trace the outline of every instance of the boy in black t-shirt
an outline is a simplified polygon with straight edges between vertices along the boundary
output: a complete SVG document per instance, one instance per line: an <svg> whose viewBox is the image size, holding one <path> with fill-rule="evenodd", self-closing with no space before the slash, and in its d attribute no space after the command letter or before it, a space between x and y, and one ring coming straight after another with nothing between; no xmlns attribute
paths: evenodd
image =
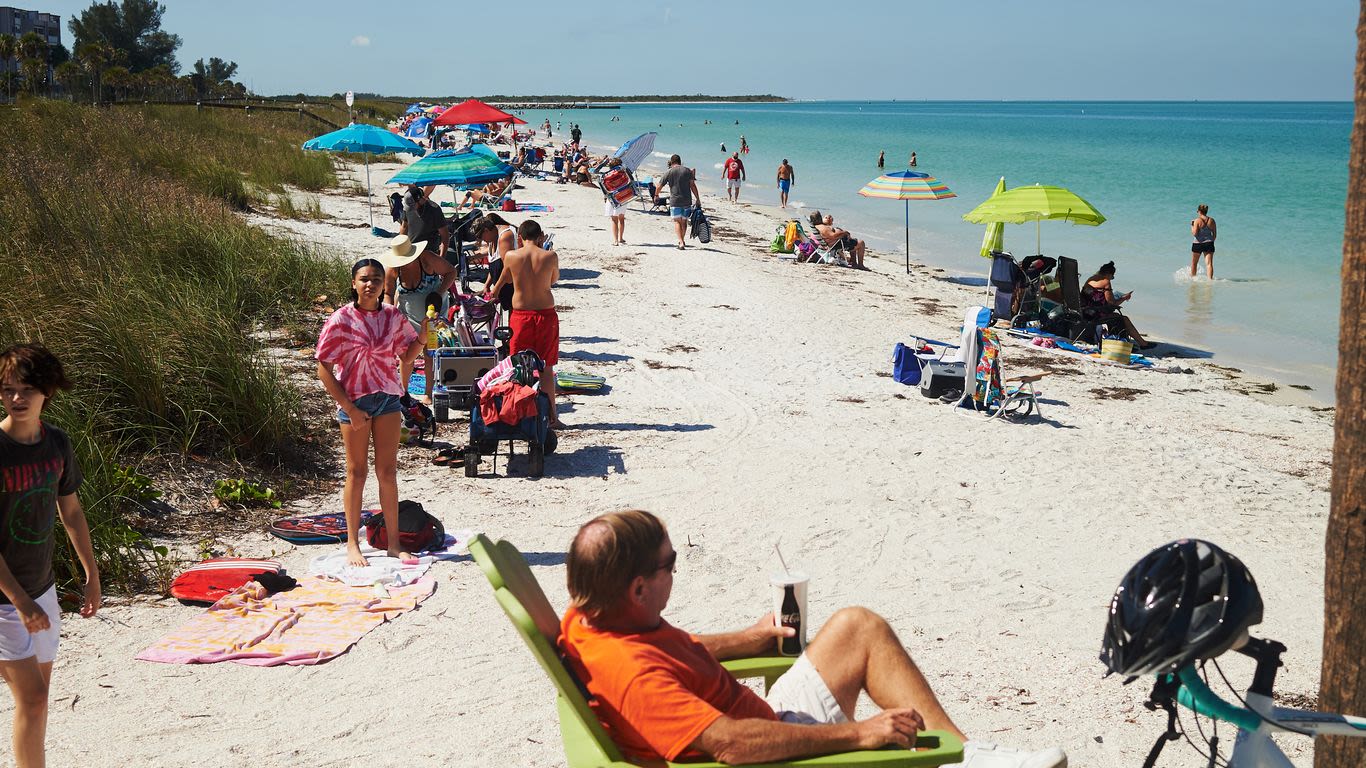
<svg viewBox="0 0 1366 768"><path fill-rule="evenodd" d="M76 493L82 478L66 433L41 421L43 406L57 390L71 387L57 358L40 345L20 344L0 352L0 403L6 414L0 422L0 673L16 701L11 742L18 766L43 765L50 677L59 639L61 619L52 564L55 524L58 514L86 575L80 615L93 617L101 604L100 581L86 520Z"/></svg>

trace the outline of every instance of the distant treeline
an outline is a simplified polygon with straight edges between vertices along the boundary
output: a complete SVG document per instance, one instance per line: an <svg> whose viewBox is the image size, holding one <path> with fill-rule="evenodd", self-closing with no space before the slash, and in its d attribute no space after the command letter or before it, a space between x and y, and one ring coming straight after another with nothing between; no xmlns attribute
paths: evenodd
<svg viewBox="0 0 1366 768"><path fill-rule="evenodd" d="M622 103L635 102L787 102L788 98L770 94L722 96L700 94L686 95L644 95L622 96L596 95L512 95L497 94L474 97L489 102L513 102L518 103L541 102L557 103L572 102L618 102ZM380 94L358 93L357 98L384 100L443 102L464 100L468 96L422 97L386 96Z"/></svg>

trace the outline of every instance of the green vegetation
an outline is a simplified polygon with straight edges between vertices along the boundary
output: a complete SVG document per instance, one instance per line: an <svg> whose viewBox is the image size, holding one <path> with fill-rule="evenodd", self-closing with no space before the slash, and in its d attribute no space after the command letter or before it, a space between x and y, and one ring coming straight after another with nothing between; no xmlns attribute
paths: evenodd
<svg viewBox="0 0 1366 768"><path fill-rule="evenodd" d="M338 294L345 288L345 267L245 224L233 211L287 185L315 190L335 183L330 157L298 149L310 132L296 117L180 108L102 109L31 99L0 116L0 207L6 219L0 230L0 271L9 283L0 298L0 347L21 340L43 341L61 357L77 388L56 397L46 418L70 432L86 479L81 492L103 574L111 589L137 589L162 576L164 552L127 523L154 491L134 470L143 456L169 452L216 456L269 468L291 461L306 434L298 395L251 332L289 324L317 293ZM80 572L61 541L57 564L59 581L69 585Z"/></svg>
<svg viewBox="0 0 1366 768"><path fill-rule="evenodd" d="M261 505L276 509L282 508L282 503L273 489L255 484L244 479L218 480L214 486L214 496L220 501L225 503L243 506Z"/></svg>

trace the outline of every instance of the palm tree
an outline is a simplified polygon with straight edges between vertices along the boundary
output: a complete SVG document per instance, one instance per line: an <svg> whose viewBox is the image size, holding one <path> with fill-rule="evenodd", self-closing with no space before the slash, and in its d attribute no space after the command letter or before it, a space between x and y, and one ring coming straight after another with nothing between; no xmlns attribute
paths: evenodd
<svg viewBox="0 0 1366 768"><path fill-rule="evenodd" d="M17 39L11 34L4 34L0 36L0 73L6 75L7 95L12 101L12 78L9 77L9 61L14 58L17 50Z"/></svg>
<svg viewBox="0 0 1366 768"><path fill-rule="evenodd" d="M101 100L101 87L103 70L105 66L115 59L116 54L108 43L100 41L82 44L76 51L76 59L82 68L90 77L94 103L98 104Z"/></svg>
<svg viewBox="0 0 1366 768"><path fill-rule="evenodd" d="M102 82L112 89L116 100L127 98L127 89L134 84L134 76L123 66L110 66L103 71Z"/></svg>
<svg viewBox="0 0 1366 768"><path fill-rule="evenodd" d="M82 70L78 64L69 60L58 65L54 71L54 77L68 96L74 100L75 94L79 87L83 76Z"/></svg>
<svg viewBox="0 0 1366 768"><path fill-rule="evenodd" d="M34 31L29 31L20 36L17 42L17 53L23 60L21 64L25 76L26 84L31 94L37 95L40 86L46 82L48 63L49 46L45 38Z"/></svg>
<svg viewBox="0 0 1366 768"><path fill-rule="evenodd" d="M1358 44L1355 78L1356 113L1350 143L1349 179L1341 277L1342 284L1330 514L1326 533L1324 599L1325 606L1320 705L1325 711L1357 713L1366 711L1366 603L1366 524L1362 524L1366 501L1366 369L1366 319L1358 313L1366 298L1366 0L1362 0L1357 30ZM1315 768L1345 768L1366 764L1366 739L1320 738L1315 745Z"/></svg>

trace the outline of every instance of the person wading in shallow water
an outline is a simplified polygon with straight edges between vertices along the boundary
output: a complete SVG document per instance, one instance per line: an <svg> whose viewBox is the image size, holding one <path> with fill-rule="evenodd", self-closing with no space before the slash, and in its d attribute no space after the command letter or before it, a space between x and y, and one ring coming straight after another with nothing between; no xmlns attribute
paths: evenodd
<svg viewBox="0 0 1366 768"><path fill-rule="evenodd" d="M1214 277L1213 266L1213 258L1215 251L1215 241L1217 237L1217 229L1215 220L1208 215L1209 206L1201 203L1197 208L1198 214L1197 218L1191 221L1191 231L1193 240L1192 247L1190 270L1190 277L1194 278L1197 274L1200 258L1203 253L1205 258L1207 278L1212 281Z"/></svg>

